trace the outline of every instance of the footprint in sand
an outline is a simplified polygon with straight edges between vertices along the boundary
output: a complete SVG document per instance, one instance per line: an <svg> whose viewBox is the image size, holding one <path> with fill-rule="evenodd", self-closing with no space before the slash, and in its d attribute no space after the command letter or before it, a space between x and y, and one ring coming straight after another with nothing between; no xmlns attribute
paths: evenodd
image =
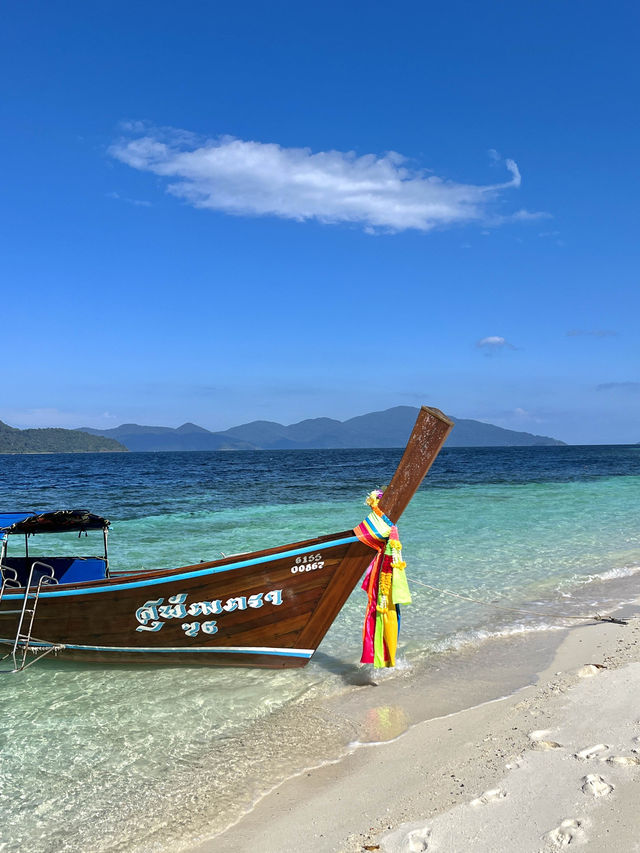
<svg viewBox="0 0 640 853"><path fill-rule="evenodd" d="M586 760L594 757L599 754L608 750L609 749L608 745L602 743L591 747L585 748L575 754L575 757L581 760Z"/></svg>
<svg viewBox="0 0 640 853"><path fill-rule="evenodd" d="M431 833L431 828L422 821L402 824L390 833L385 833L381 841L381 845L364 846L365 851L375 849L400 851L400 853L424 853L432 848L430 841Z"/></svg>
<svg viewBox="0 0 640 853"><path fill-rule="evenodd" d="M534 749L542 750L546 750L562 748L561 744L555 741L546 739L547 735L551 734L551 730L539 730L531 732L528 736Z"/></svg>
<svg viewBox="0 0 640 853"><path fill-rule="evenodd" d="M582 791L586 794L596 797L605 796L609 794L613 791L613 786L607 783L602 776L595 774L589 774L583 778Z"/></svg>
<svg viewBox="0 0 640 853"><path fill-rule="evenodd" d="M426 827L411 830L405 837L402 849L403 853L423 853L429 849L429 838L431 834L431 830Z"/></svg>
<svg viewBox="0 0 640 853"><path fill-rule="evenodd" d="M574 819L565 819L559 826L549 832L546 837L558 848L566 846L579 839L584 834L581 828L581 822Z"/></svg>
<svg viewBox="0 0 640 853"><path fill-rule="evenodd" d="M528 737L532 741L537 741L543 739L547 736L552 733L552 730L537 730L529 733Z"/></svg>
<svg viewBox="0 0 640 853"><path fill-rule="evenodd" d="M627 766L640 765L640 757L634 756L612 756L607 759L607 763L614 765Z"/></svg>
<svg viewBox="0 0 640 853"><path fill-rule="evenodd" d="M504 798L508 795L501 788L494 788L486 791L479 797L471 801L470 805L474 807L487 804Z"/></svg>
<svg viewBox="0 0 640 853"><path fill-rule="evenodd" d="M603 665L599 664L587 664L578 670L576 674L582 678L595 676L597 674L602 670L607 668Z"/></svg>

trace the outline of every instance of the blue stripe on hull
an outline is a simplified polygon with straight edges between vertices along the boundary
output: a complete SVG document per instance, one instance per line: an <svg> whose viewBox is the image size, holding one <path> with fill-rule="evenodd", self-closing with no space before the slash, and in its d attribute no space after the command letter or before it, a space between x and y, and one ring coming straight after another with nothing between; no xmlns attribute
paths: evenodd
<svg viewBox="0 0 640 853"><path fill-rule="evenodd" d="M315 651L311 649L299 649L268 647L172 647L163 648L143 647L127 647L97 646L70 644L65 643L63 648L90 651L132 653L171 653L175 654L190 653L212 653L265 655L302 658L309 659ZM40 648L48 648L53 644L33 641L30 646ZM0 642L9 642L8 639Z"/></svg>
<svg viewBox="0 0 640 853"><path fill-rule="evenodd" d="M89 595L164 584L168 582L187 580L269 562L280 559L317 551L322 548L328 548L360 541L356 536L352 536L303 548L293 549L268 556L241 561L214 568L196 570L179 574L171 574L156 578L131 582L112 583L102 586L83 589L66 590L62 588L52 589L43 588L40 593L40 598ZM24 600L24 593L5 594L2 600Z"/></svg>

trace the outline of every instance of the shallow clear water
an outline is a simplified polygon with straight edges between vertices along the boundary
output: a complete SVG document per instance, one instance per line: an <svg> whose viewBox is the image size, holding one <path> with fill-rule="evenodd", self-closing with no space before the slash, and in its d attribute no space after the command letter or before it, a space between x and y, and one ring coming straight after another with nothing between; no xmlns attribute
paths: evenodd
<svg viewBox="0 0 640 853"><path fill-rule="evenodd" d="M356 690L366 676L357 665L365 595L356 589L308 667L288 672L234 669L117 667L103 668L42 661L20 675L1 676L0 850L172 850L236 817L262 790L292 768L290 757L303 751L309 763L321 760L358 734L323 709L322 699ZM487 637L565 624L550 614L575 614L614 607L638 592L640 561L640 447L545 447L541 448L445 449L402 519L400 531L415 603L403 611L401 667L386 678L413 679L437 652L480 643ZM178 565L347 529L363 519L365 493L390 479L401 452L392 450L0 456L0 510L84 507L111 518L110 556L113 567L133 569ZM440 594L419 585L420 581L470 597L535 612L511 613ZM42 553L72 553L80 545L73 537L50 537ZM101 536L81 542L84 553L100 552Z"/></svg>

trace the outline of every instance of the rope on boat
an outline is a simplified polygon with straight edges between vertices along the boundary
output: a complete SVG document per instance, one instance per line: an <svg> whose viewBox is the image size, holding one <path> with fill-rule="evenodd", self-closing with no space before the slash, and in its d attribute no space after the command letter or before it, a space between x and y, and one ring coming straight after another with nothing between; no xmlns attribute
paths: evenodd
<svg viewBox="0 0 640 853"><path fill-rule="evenodd" d="M411 583L415 583L439 593L485 606L512 613L522 613L531 614L547 618L568 619L596 621L623 625L627 625L629 620L637 617L632 617L616 618L612 616L604 616L598 613L586 615L574 615L549 612L541 613L543 612L522 608L518 608L508 607L485 601L453 592L430 585L415 578L411 578Z"/></svg>

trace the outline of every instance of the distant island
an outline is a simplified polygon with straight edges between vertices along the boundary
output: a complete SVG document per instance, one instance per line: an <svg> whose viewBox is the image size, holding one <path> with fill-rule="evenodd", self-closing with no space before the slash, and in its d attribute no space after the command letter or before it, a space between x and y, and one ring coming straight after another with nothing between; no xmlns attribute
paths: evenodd
<svg viewBox="0 0 640 853"><path fill-rule="evenodd" d="M98 435L93 435L83 431L59 428L18 429L11 427L0 420L0 453L67 453L90 452L126 452L127 448L115 439Z"/></svg>
<svg viewBox="0 0 640 853"><path fill-rule="evenodd" d="M103 430L83 428L82 432L98 436L115 439L131 451L176 451L266 449L327 449L338 448L401 447L405 445L418 413L417 407L399 406L384 411L374 412L342 421L326 418L309 419L287 426L272 421L255 421L220 432L213 432L192 423L186 423L177 428L124 424L115 428ZM558 446L566 443L549 437L510 430L471 419L458 419L452 416L457 425L446 442L448 447Z"/></svg>

